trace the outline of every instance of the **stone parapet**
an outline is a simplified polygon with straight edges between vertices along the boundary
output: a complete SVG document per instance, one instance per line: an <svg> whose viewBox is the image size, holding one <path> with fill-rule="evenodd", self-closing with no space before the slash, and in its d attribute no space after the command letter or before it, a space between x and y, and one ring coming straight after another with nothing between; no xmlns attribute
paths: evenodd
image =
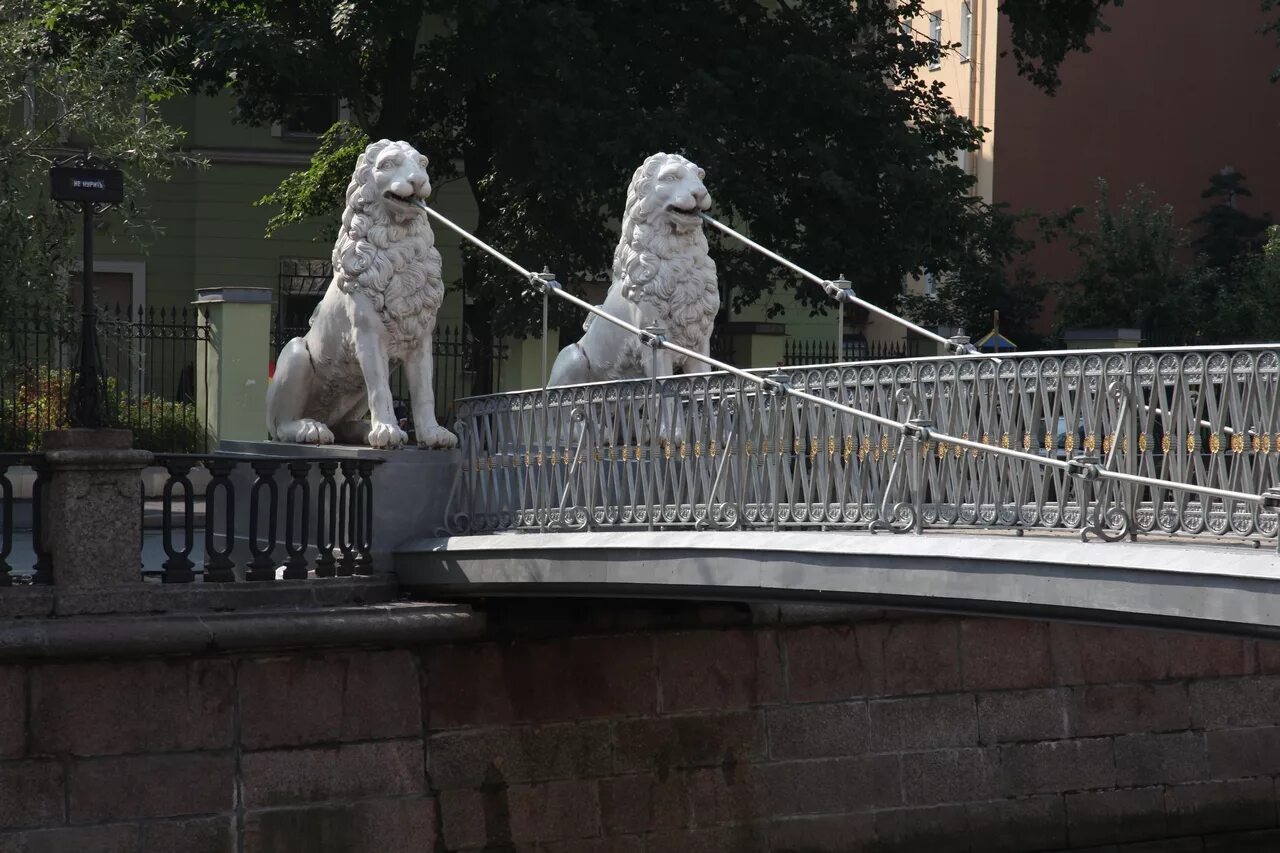
<svg viewBox="0 0 1280 853"><path fill-rule="evenodd" d="M122 429L73 429L46 433L42 444L51 479L44 498L44 539L51 558L55 584L62 590L101 588L139 582L141 565L141 472L152 460L152 453L132 449L132 432Z"/></svg>
<svg viewBox="0 0 1280 853"><path fill-rule="evenodd" d="M875 851L1196 850L1280 849L1277 787L1280 763L1280 642L1035 620L831 612L807 622L703 605L522 602L476 615L439 605L440 629L406 629L429 604L367 608L386 630L316 634L294 613L257 614L281 623L249 643L229 642L243 614L187 618L215 638L204 650L180 644L83 647L81 659L0 663L0 850L171 850L294 853L403 850L480 851ZM155 619L83 618L50 621L130 624L155 638ZM12 626L0 626L0 648L12 637ZM355 616L336 611L334 627Z"/></svg>

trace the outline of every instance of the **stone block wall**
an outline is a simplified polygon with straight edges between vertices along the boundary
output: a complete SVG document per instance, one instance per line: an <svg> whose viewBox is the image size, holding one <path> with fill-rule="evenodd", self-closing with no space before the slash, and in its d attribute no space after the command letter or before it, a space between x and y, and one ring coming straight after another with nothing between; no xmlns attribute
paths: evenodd
<svg viewBox="0 0 1280 853"><path fill-rule="evenodd" d="M840 851L847 850L1010 851L1067 849L1236 851L1280 849L1275 775L1280 774L1280 645L1245 639L1019 620L935 618L787 627L738 628L441 647L427 652L428 773L441 805L441 827L448 850L482 850L496 842L545 851L611 850Z"/></svg>
<svg viewBox="0 0 1280 853"><path fill-rule="evenodd" d="M1259 640L1021 620L902 616L816 624L663 624L658 620L605 629L549 619L533 631L513 631L494 618L490 638L430 647L0 664L0 853L51 851L138 851L317 853L324 851L506 851L528 853L716 851L972 850L1243 851L1280 849L1280 644Z"/></svg>
<svg viewBox="0 0 1280 853"><path fill-rule="evenodd" d="M427 788L418 657L404 649L258 657L104 661L0 666L0 853L92 853L274 851L359 851L432 850L436 833L435 802Z"/></svg>

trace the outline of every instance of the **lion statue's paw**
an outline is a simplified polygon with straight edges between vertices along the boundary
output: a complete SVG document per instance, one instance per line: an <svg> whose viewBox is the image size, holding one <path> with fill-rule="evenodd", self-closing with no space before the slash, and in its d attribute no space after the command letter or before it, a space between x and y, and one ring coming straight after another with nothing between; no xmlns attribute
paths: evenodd
<svg viewBox="0 0 1280 853"><path fill-rule="evenodd" d="M278 428L276 437L278 441L305 444L333 444L335 439L331 430L322 422L308 418L305 418L283 424Z"/></svg>
<svg viewBox="0 0 1280 853"><path fill-rule="evenodd" d="M378 449L388 449L397 448L405 444L408 438L406 433L393 424L374 422L369 430L368 437L368 442L371 447Z"/></svg>
<svg viewBox="0 0 1280 853"><path fill-rule="evenodd" d="M443 426L435 425L428 428L417 430L417 442L420 447L434 449L447 449L456 447L458 443L457 437Z"/></svg>

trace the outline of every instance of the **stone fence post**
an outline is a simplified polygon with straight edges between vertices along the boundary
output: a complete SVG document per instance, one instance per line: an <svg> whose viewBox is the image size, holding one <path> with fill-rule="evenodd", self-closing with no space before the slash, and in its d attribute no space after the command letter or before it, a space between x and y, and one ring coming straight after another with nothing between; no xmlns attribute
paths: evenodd
<svg viewBox="0 0 1280 853"><path fill-rule="evenodd" d="M126 429L72 429L45 433L42 442L51 476L44 499L43 537L51 558L54 584L61 590L95 588L140 582L142 521L141 472L152 460L152 453L132 449L132 432Z"/></svg>
<svg viewBox="0 0 1280 853"><path fill-rule="evenodd" d="M221 287L198 289L196 302L201 327L207 331L207 343L198 350L197 375L206 384L208 393L197 393L198 414L207 431L210 447L216 447L221 440L266 440L265 405L270 362L276 355L270 351L271 290L264 288Z"/></svg>

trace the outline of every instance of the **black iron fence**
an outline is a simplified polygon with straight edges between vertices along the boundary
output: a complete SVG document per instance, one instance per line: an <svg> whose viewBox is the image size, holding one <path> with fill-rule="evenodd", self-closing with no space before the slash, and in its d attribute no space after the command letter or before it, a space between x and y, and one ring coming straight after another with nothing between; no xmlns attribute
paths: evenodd
<svg viewBox="0 0 1280 853"><path fill-rule="evenodd" d="M789 366L796 366L918 357L920 353L920 340L911 338L904 338L895 340L869 341L861 338L845 340L839 353L834 339L805 340L788 338L785 347L785 363Z"/></svg>
<svg viewBox="0 0 1280 853"><path fill-rule="evenodd" d="M157 577L164 583L264 581L368 575L373 573L373 470L380 460L242 456L223 454L156 454L153 463L164 471L160 492L152 497L141 487L142 538L139 544L139 565L142 577ZM46 546L43 499L50 479L43 454L0 453L0 588L28 584L47 585L55 582L54 567ZM164 559L152 557L157 534Z"/></svg>
<svg viewBox="0 0 1280 853"><path fill-rule="evenodd" d="M508 345L496 342L488 344L478 340L464 329L454 326L437 326L432 339L433 363L433 386L436 416L441 423L447 425L452 421L455 401L464 397L495 392L500 388L501 371L508 354ZM284 345L294 337L305 335L309 327L281 325L278 316L272 323L271 351L273 362ZM407 417L411 394L403 365L394 365L390 377L392 396Z"/></svg>
<svg viewBox="0 0 1280 853"><path fill-rule="evenodd" d="M373 573L373 470L380 460L216 455L168 454L155 456L154 464L165 469L167 476L159 498L161 543L165 557L159 575L164 583L189 583L201 574L205 582L262 581L366 575ZM197 490L190 476L197 468L208 472L204 489ZM204 553L199 567L192 556L199 543ZM236 477L237 469L252 476Z"/></svg>
<svg viewBox="0 0 1280 853"><path fill-rule="evenodd" d="M199 348L208 344L208 330L198 323L198 313L190 307L118 306L99 307L97 328L100 362L103 369L108 426L132 428L136 447L155 451L194 452L207 450L207 438L197 412L197 396L207 394L207 385L196 376ZM37 450L43 431L68 428L66 403L78 357L80 317L75 308L20 303L0 310L0 452Z"/></svg>

